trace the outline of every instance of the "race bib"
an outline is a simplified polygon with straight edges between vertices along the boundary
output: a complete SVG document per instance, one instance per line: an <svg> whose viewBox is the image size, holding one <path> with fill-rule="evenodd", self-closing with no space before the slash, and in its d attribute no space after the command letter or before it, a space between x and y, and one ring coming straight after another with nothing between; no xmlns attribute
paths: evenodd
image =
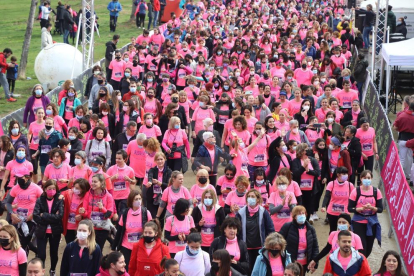
<svg viewBox="0 0 414 276"><path fill-rule="evenodd" d="M290 209L286 208L285 208L281 210L280 210L277 215L278 218L285 219L290 218Z"/></svg>
<svg viewBox="0 0 414 276"><path fill-rule="evenodd" d="M335 212L343 213L345 210L345 206L341 204L339 204L333 203L332 207L332 211Z"/></svg>
<svg viewBox="0 0 414 276"><path fill-rule="evenodd" d="M300 188L312 188L312 180L310 179L302 179L300 184Z"/></svg>
<svg viewBox="0 0 414 276"><path fill-rule="evenodd" d="M122 77L122 73L120 72L116 72L115 75L115 77L120 78Z"/></svg>
<svg viewBox="0 0 414 276"><path fill-rule="evenodd" d="M122 149L126 151L128 146L128 144L123 144L122 148L124 148Z"/></svg>
<svg viewBox="0 0 414 276"><path fill-rule="evenodd" d="M31 136L33 137L32 140L33 144L38 144L39 142L39 137L37 136Z"/></svg>
<svg viewBox="0 0 414 276"><path fill-rule="evenodd" d="M332 165L331 166L331 170L330 168L332 175L334 173L337 167L338 166Z"/></svg>
<svg viewBox="0 0 414 276"><path fill-rule="evenodd" d="M41 148L41 154L48 154L52 149L51 145L42 145Z"/></svg>
<svg viewBox="0 0 414 276"><path fill-rule="evenodd" d="M141 234L139 233L128 233L127 238L128 238L128 242L133 243L135 243L139 241Z"/></svg>
<svg viewBox="0 0 414 276"><path fill-rule="evenodd" d="M100 222L104 220L104 214L101 212L92 212L91 215L91 220L96 223Z"/></svg>
<svg viewBox="0 0 414 276"><path fill-rule="evenodd" d="M124 182L115 182L114 185L114 191L119 191L126 190L126 183Z"/></svg>
<svg viewBox="0 0 414 276"><path fill-rule="evenodd" d="M184 241L176 241L176 246L184 247L183 246L185 247L187 243Z"/></svg>
<svg viewBox="0 0 414 276"><path fill-rule="evenodd" d="M179 78L183 78L187 75L182 73L178 75Z"/></svg>
<svg viewBox="0 0 414 276"><path fill-rule="evenodd" d="M257 154L256 156L255 154L254 161L255 162L262 162L266 159L265 158L264 154Z"/></svg>
<svg viewBox="0 0 414 276"><path fill-rule="evenodd" d="M76 224L75 214L74 213L70 213L68 217L68 223L75 224Z"/></svg>
<svg viewBox="0 0 414 276"><path fill-rule="evenodd" d="M155 65L150 65L150 70L155 71L157 68Z"/></svg>
<svg viewBox="0 0 414 276"><path fill-rule="evenodd" d="M343 104L343 108L351 108L352 107L352 103L350 102L345 102L344 100Z"/></svg>
<svg viewBox="0 0 414 276"><path fill-rule="evenodd" d="M103 153L101 152L91 152L92 158L98 157L99 155L103 155Z"/></svg>
<svg viewBox="0 0 414 276"><path fill-rule="evenodd" d="M221 124L225 124L227 120L227 118L219 118L219 119L218 123Z"/></svg>
<svg viewBox="0 0 414 276"><path fill-rule="evenodd" d="M203 226L201 229L201 233L203 234L210 235L214 235L214 226Z"/></svg>
<svg viewBox="0 0 414 276"><path fill-rule="evenodd" d="M72 108L71 108L67 106L65 108L65 112L72 112L73 111Z"/></svg>
<svg viewBox="0 0 414 276"><path fill-rule="evenodd" d="M370 143L365 143L362 145L362 149L365 151L369 151L372 150L372 144Z"/></svg>
<svg viewBox="0 0 414 276"><path fill-rule="evenodd" d="M28 215L28 209L22 208L17 208L16 213L16 214L20 216L27 217Z"/></svg>
<svg viewBox="0 0 414 276"><path fill-rule="evenodd" d="M304 260L306 257L306 251L304 250L298 250L297 260Z"/></svg>
<svg viewBox="0 0 414 276"><path fill-rule="evenodd" d="M161 186L155 185L153 185L153 193L155 194L159 194L163 191L162 190Z"/></svg>

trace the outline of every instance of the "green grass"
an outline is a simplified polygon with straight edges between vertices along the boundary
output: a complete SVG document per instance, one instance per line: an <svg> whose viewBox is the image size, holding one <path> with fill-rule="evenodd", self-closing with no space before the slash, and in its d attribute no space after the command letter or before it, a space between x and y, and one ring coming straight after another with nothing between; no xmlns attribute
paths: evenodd
<svg viewBox="0 0 414 276"><path fill-rule="evenodd" d="M0 51L7 47L12 49L13 55L17 57L17 63L20 64L21 54L31 1L27 0L14 1L10 0L1 0L0 18L1 22L0 35L1 47ZM4 98L4 90L0 86L0 116L3 116L16 110L24 106L28 98L34 85L38 83L34 70L34 62L37 55L40 51L40 38L41 34L40 21L35 20L30 46L26 76L31 78L31 80L17 80L16 83L15 93L21 95L17 102L11 103L7 102ZM105 51L105 43L111 40L114 33L109 33L109 13L106 7L110 0L95 0L95 11L99 19L100 31L100 38L95 34L94 63L104 57ZM120 0L124 10L120 13L116 34L121 36L118 46L120 48L129 42L131 37L135 37L142 33L142 29L137 29L134 21L129 21L132 4L131 0ZM77 0L62 0L62 3L70 4L75 11L79 11L81 7L81 1ZM54 26L51 33L54 41L63 43L63 36L53 35ZM52 8L56 10L57 1L51 1ZM37 19L38 9L36 9L36 17ZM77 48L81 51L81 47Z"/></svg>

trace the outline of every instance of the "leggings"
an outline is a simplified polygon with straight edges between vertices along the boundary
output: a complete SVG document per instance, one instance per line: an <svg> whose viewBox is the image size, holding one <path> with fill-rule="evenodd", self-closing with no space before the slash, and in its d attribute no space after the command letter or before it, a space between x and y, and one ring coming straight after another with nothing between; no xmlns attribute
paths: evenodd
<svg viewBox="0 0 414 276"><path fill-rule="evenodd" d="M209 180L210 184L214 186L215 187L216 187L217 181L217 175L209 175Z"/></svg>
<svg viewBox="0 0 414 276"><path fill-rule="evenodd" d="M15 81L17 80L11 79L7 79L9 84L9 89L11 93L12 94L13 94L15 87Z"/></svg>
<svg viewBox="0 0 414 276"><path fill-rule="evenodd" d="M102 253L104 249L103 249L107 238L109 234L109 231L107 230L95 230L95 235L96 235L95 239L97 244L98 244L101 249Z"/></svg>
<svg viewBox="0 0 414 276"><path fill-rule="evenodd" d="M182 169L182 165L181 158L175 159L168 158L167 163L168 167L173 171L178 170L176 171L181 171Z"/></svg>
<svg viewBox="0 0 414 276"><path fill-rule="evenodd" d="M307 212L307 219L309 219L310 214L313 214L314 210L315 201L313 193L313 191L302 191L302 204L305 208Z"/></svg>
<svg viewBox="0 0 414 276"><path fill-rule="evenodd" d="M125 259L125 263L128 265L124 268L128 271L128 267L130 262L131 252L132 252L131 250L126 248L122 246L121 245L120 251L123 255Z"/></svg>
<svg viewBox="0 0 414 276"><path fill-rule="evenodd" d="M38 171L39 158L39 154L38 156L35 157L37 158L32 158L32 155L36 153L36 150L34 150L30 149L30 152L31 162L33 166L33 171L36 175ZM42 173L43 175L43 172Z"/></svg>
<svg viewBox="0 0 414 276"><path fill-rule="evenodd" d="M46 250L48 240L49 242L49 247L50 247L49 251L51 263L51 271L55 271L58 260L58 256L57 252L58 252L61 235L47 234L42 238L37 237L37 255L45 264L46 256Z"/></svg>
<svg viewBox="0 0 414 276"><path fill-rule="evenodd" d="M360 174L364 169L366 170L370 170L371 172L373 171L374 161L374 155L367 157L367 160L363 160L364 164L364 166L359 168L358 169L358 174ZM358 180L360 181L359 178Z"/></svg>
<svg viewBox="0 0 414 276"><path fill-rule="evenodd" d="M339 216L328 214L327 215L329 221L330 229L330 233L337 230L337 225L339 217Z"/></svg>
<svg viewBox="0 0 414 276"><path fill-rule="evenodd" d="M326 185L321 183L320 185L321 187L320 186L320 191L318 191L318 192L315 196L314 208L314 212L318 211L320 204L320 200L325 189L325 187Z"/></svg>
<svg viewBox="0 0 414 276"><path fill-rule="evenodd" d="M31 242L35 228L35 224L31 221L28 221L27 224L29 229L29 233L26 237L23 233L21 229L22 228L18 228L17 225L14 225L18 233L21 246L26 252L26 255L28 255L30 250L31 250L36 253L37 250L31 245Z"/></svg>
<svg viewBox="0 0 414 276"><path fill-rule="evenodd" d="M260 249L248 249L247 252L248 250L249 260L249 265L250 271L253 271L253 268L257 258Z"/></svg>
<svg viewBox="0 0 414 276"><path fill-rule="evenodd" d="M363 247L363 249L361 253L367 258L368 258L372 251L372 250L376 235L376 229L375 225L372 229L372 236L367 236L366 234L367 228L367 224L365 223L360 223L353 221L352 222L352 228L354 233L360 236Z"/></svg>
<svg viewBox="0 0 414 276"><path fill-rule="evenodd" d="M67 232L65 236L66 245L67 244L68 244L76 239L77 231L78 230L67 230Z"/></svg>

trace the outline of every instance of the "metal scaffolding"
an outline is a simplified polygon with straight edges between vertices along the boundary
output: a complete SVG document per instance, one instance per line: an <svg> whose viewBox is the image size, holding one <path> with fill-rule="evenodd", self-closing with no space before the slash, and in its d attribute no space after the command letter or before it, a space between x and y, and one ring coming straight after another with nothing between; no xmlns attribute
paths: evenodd
<svg viewBox="0 0 414 276"><path fill-rule="evenodd" d="M96 20L96 16L94 10L94 0L82 0L82 15L81 19L82 39L82 44L83 66L83 70L85 70L92 66L94 62L94 35L96 24L95 25Z"/></svg>
<svg viewBox="0 0 414 276"><path fill-rule="evenodd" d="M388 0L377 0L376 10L377 8L376 17L376 22L375 27L373 30L372 38L373 40L372 44L371 75L374 80L375 80L377 76L375 71L379 69L382 70L381 59L379 54L382 48L382 44L388 42L386 38L388 10Z"/></svg>

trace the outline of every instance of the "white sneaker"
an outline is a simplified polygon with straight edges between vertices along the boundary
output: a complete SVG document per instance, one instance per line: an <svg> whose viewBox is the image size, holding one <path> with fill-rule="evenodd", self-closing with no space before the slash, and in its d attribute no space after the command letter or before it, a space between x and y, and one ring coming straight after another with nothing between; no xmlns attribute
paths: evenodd
<svg viewBox="0 0 414 276"><path fill-rule="evenodd" d="M312 226L314 222L313 216L312 214L309 219L309 222Z"/></svg>
<svg viewBox="0 0 414 276"><path fill-rule="evenodd" d="M315 220L319 220L319 218L316 212L313 214L313 219Z"/></svg>

